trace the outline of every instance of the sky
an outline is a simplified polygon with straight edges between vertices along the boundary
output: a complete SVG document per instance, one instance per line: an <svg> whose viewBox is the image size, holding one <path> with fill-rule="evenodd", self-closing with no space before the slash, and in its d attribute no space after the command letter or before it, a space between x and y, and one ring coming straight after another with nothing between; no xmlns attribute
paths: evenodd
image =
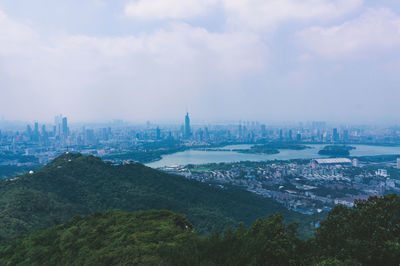
<svg viewBox="0 0 400 266"><path fill-rule="evenodd" d="M398 123L400 116L400 1L395 0L130 0L0 0L0 115L8 120L41 121L52 121L55 115L61 113L69 117L69 121L105 121L115 119L130 121L181 121L188 110L194 121L231 121L248 120L271 121L309 121L318 120L347 122L377 122Z"/></svg>

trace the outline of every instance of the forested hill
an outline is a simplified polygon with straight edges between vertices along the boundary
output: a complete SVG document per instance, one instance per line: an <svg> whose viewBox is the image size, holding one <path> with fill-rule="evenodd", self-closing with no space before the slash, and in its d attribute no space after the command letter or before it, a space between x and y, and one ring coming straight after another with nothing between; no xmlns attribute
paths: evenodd
<svg viewBox="0 0 400 266"><path fill-rule="evenodd" d="M8 239L41 228L61 223L75 215L86 215L98 211L113 209L132 211L154 209L163 209L175 211L186 215L190 222L194 224L198 233L209 233L224 228L227 222L235 223L242 222L249 226L256 218L265 217L269 214L279 212L284 214L288 221L305 221L310 218L286 210L280 204L237 188L231 188L224 190L205 184L161 172L136 163L116 166L103 162L100 158L75 154L64 154L33 174L25 174L14 180L0 181L0 240Z"/></svg>
<svg viewBox="0 0 400 266"><path fill-rule="evenodd" d="M133 213L118 211L97 212L87 217L75 217L63 224L35 232L0 246L0 265L180 265L330 265L334 266L345 265L380 265L395 266L400 264L400 196L389 195L382 198L371 198L367 201L358 201L353 209L338 205L329 214L326 220L322 222L314 237L304 240L298 238L296 228L293 224L284 224L282 215L272 215L265 219L257 219L248 229L242 226L232 230L228 229L222 234L213 234L209 236L199 236L185 217L168 211L141 211Z"/></svg>
<svg viewBox="0 0 400 266"><path fill-rule="evenodd" d="M87 217L74 217L64 224L35 232L26 237L12 241L8 246L0 247L0 265L97 265L159 265L164 261L160 255L162 248L178 244L182 240L193 234L192 226L183 216L166 211L149 211L132 213L112 210L101 213L97 212Z"/></svg>

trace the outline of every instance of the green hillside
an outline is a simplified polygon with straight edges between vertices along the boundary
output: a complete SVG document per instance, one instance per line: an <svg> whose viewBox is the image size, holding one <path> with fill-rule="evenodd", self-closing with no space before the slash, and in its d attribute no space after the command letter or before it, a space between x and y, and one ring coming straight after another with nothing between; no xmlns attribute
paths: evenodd
<svg viewBox="0 0 400 266"><path fill-rule="evenodd" d="M195 226L197 231L202 234L222 230L228 222L235 224L242 222L249 226L255 219L266 216L271 213L279 212L284 214L288 221L298 220L309 229L308 217L288 211L279 204L272 200L263 198L246 191L232 187L226 190L222 190L209 185L189 180L179 176L170 175L135 163L115 166L103 162L100 158L75 154L64 154L33 174L26 174L13 181L0 181L0 238L4 240L30 232L36 229L58 224L69 219L74 215L87 215L97 211L116 209L131 211L155 209L163 209L175 211L184 214Z"/></svg>
<svg viewBox="0 0 400 266"><path fill-rule="evenodd" d="M336 206L322 223L315 236L306 240L299 239L295 224L284 224L283 215L272 215L265 219L257 219L248 229L241 225L234 229L227 229L221 234L215 233L209 236L200 236L194 232L192 225L183 216L167 211L141 211L133 213L118 211L97 212L87 217L75 217L63 224L35 232L0 246L0 265L231 265L389 265L400 265L400 196L389 195L382 198L371 198L367 201L358 201L353 209L342 206Z"/></svg>
<svg viewBox="0 0 400 266"><path fill-rule="evenodd" d="M152 211L131 213L119 211L107 211L103 213L97 212L90 216L84 218L76 217L64 224L36 232L20 240L14 241L6 247L0 250L0 265L15 265L19 264L28 265L143 265L157 265L162 261L159 254L160 247L176 245L180 240L192 234L192 225L182 216L166 211Z"/></svg>

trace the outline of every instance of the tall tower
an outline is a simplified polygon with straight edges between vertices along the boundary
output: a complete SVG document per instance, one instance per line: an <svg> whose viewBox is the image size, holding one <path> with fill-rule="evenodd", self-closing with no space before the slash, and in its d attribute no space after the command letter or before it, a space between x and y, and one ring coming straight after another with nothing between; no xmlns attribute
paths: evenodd
<svg viewBox="0 0 400 266"><path fill-rule="evenodd" d="M39 124L40 123L36 122L34 124L34 131L35 135L38 135L39 133Z"/></svg>
<svg viewBox="0 0 400 266"><path fill-rule="evenodd" d="M67 137L69 132L68 126L67 117L63 117L62 120L62 133L63 137Z"/></svg>
<svg viewBox="0 0 400 266"><path fill-rule="evenodd" d="M56 118L54 120L56 128L55 134L56 136L60 136L62 133L62 126L61 128L62 122L62 116L61 114L54 117Z"/></svg>
<svg viewBox="0 0 400 266"><path fill-rule="evenodd" d="M186 113L185 120L185 126L184 130L185 134L185 138L187 139L191 137L191 133L190 122L189 114L187 113Z"/></svg>

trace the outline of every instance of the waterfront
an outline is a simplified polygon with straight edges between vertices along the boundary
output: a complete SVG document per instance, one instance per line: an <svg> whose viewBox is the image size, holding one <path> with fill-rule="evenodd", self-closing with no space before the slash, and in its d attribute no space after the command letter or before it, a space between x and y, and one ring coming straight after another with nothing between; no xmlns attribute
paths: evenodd
<svg viewBox="0 0 400 266"><path fill-rule="evenodd" d="M193 149L162 156L161 160L147 164L147 166L154 168L175 165L200 164L227 162L250 161L283 160L298 159L304 159L323 158L327 156L318 155L318 151L324 147L325 145L318 144L306 145L312 148L308 149L302 150L287 150L281 149L279 154L248 154L235 152L234 149L245 149L250 147L253 145L232 145L220 148L221 150L212 151L210 150L199 150ZM357 149L350 151L350 156L364 156L387 155L400 154L400 147L367 145L350 145Z"/></svg>

